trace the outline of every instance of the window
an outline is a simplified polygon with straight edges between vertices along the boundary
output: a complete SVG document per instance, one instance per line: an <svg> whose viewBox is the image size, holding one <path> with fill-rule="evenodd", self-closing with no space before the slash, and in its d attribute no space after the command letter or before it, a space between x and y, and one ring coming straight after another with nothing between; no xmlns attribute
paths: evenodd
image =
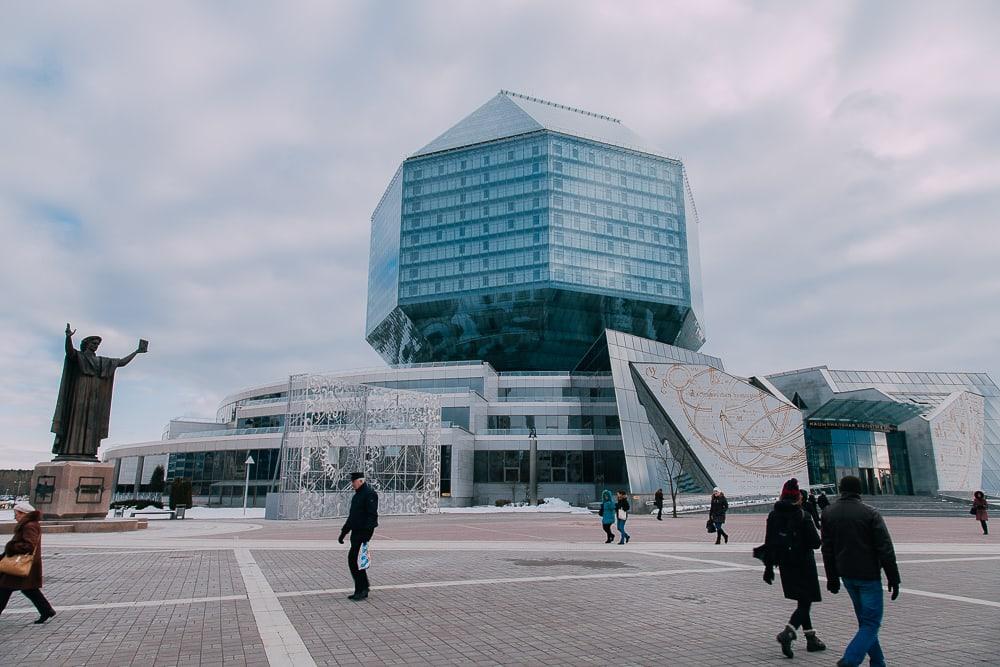
<svg viewBox="0 0 1000 667"><path fill-rule="evenodd" d="M422 194L422 186L418 185L414 185L412 189L414 195L418 195Z"/></svg>
<svg viewBox="0 0 1000 667"><path fill-rule="evenodd" d="M482 241L482 250L487 251L489 250L489 241Z"/></svg>
<svg viewBox="0 0 1000 667"><path fill-rule="evenodd" d="M540 169L540 163L536 162L532 164L532 173L538 173Z"/></svg>
<svg viewBox="0 0 1000 667"><path fill-rule="evenodd" d="M463 176L462 178L461 176L460 183L462 187L466 186L467 182L467 177Z"/></svg>
<svg viewBox="0 0 1000 667"><path fill-rule="evenodd" d="M562 189L563 187L563 180L560 178L557 178L553 179L553 187L556 189Z"/></svg>
<svg viewBox="0 0 1000 667"><path fill-rule="evenodd" d="M418 270L414 268L409 270L409 275L410 279L416 279L418 275Z"/></svg>
<svg viewBox="0 0 1000 667"><path fill-rule="evenodd" d="M515 207L514 202L512 201L507 203L507 211L509 212L513 212Z"/></svg>
<svg viewBox="0 0 1000 667"><path fill-rule="evenodd" d="M460 163L460 169L464 170L467 166L467 162L466 160L462 160Z"/></svg>
<svg viewBox="0 0 1000 667"><path fill-rule="evenodd" d="M538 197L534 197L533 200L533 208L538 208L540 205L540 200Z"/></svg>
<svg viewBox="0 0 1000 667"><path fill-rule="evenodd" d="M579 158L579 151L576 147L572 148L572 156L575 160Z"/></svg>
<svg viewBox="0 0 1000 667"><path fill-rule="evenodd" d="M558 161L553 162L554 170L561 173L563 170L563 163Z"/></svg>
<svg viewBox="0 0 1000 667"><path fill-rule="evenodd" d="M485 167L486 166L490 164L490 156L488 155L484 155L482 159L482 163Z"/></svg>
<svg viewBox="0 0 1000 667"><path fill-rule="evenodd" d="M515 155L514 151L508 151L507 155L507 159L508 161L512 161L515 159Z"/></svg>
<svg viewBox="0 0 1000 667"><path fill-rule="evenodd" d="M437 224L442 224L443 220L443 215L441 214L437 214L436 220Z"/></svg>
<svg viewBox="0 0 1000 667"><path fill-rule="evenodd" d="M490 268L489 267L489 259L488 257L484 257L482 261L482 265L484 269Z"/></svg>
<svg viewBox="0 0 1000 667"><path fill-rule="evenodd" d="M537 145L532 147L532 155L535 156L539 155L539 148Z"/></svg>
<svg viewBox="0 0 1000 667"><path fill-rule="evenodd" d="M465 203L466 201L466 195L465 193L461 193L459 198L459 202L461 203Z"/></svg>
<svg viewBox="0 0 1000 667"><path fill-rule="evenodd" d="M515 226L514 220L508 220L507 223L507 229L509 230L513 230Z"/></svg>
<svg viewBox="0 0 1000 667"><path fill-rule="evenodd" d="M459 249L459 254L464 256L466 248L465 244L460 244Z"/></svg>
<svg viewBox="0 0 1000 667"><path fill-rule="evenodd" d="M488 172L484 172L482 175L482 181L485 183L490 181L490 177Z"/></svg>
<svg viewBox="0 0 1000 667"><path fill-rule="evenodd" d="M422 176L422 169L416 169L414 172L414 179L420 179Z"/></svg>
<svg viewBox="0 0 1000 667"><path fill-rule="evenodd" d="M438 176L443 175L444 171L444 167L443 165L439 165L437 169Z"/></svg>
<svg viewBox="0 0 1000 667"><path fill-rule="evenodd" d="M538 215L533 215L532 221L533 225L539 225L540 223L540 216Z"/></svg>
<svg viewBox="0 0 1000 667"><path fill-rule="evenodd" d="M554 144L554 150L555 154L560 155L562 155L562 145L560 144Z"/></svg>
<svg viewBox="0 0 1000 667"><path fill-rule="evenodd" d="M482 233L484 234L488 234L489 232L489 224L485 222L482 226Z"/></svg>
<svg viewBox="0 0 1000 667"><path fill-rule="evenodd" d="M484 206L481 210L482 216L485 217L489 215L489 208L488 206Z"/></svg>
<svg viewBox="0 0 1000 667"><path fill-rule="evenodd" d="M466 210L462 209L464 210L461 210L459 216L461 221L466 219Z"/></svg>
<svg viewBox="0 0 1000 667"><path fill-rule="evenodd" d="M440 230L439 229L436 233L436 240L440 241L441 240L443 239L443 232Z"/></svg>
<svg viewBox="0 0 1000 667"><path fill-rule="evenodd" d="M541 261L541 255L540 251L534 251L533 256L533 261L537 263Z"/></svg>
<svg viewBox="0 0 1000 667"><path fill-rule="evenodd" d="M417 252L411 252L410 255L410 261L413 262L417 262L419 259L419 253Z"/></svg>
<svg viewBox="0 0 1000 667"><path fill-rule="evenodd" d="M508 272L507 276L507 280L508 284L511 284L515 282L515 273L513 272Z"/></svg>

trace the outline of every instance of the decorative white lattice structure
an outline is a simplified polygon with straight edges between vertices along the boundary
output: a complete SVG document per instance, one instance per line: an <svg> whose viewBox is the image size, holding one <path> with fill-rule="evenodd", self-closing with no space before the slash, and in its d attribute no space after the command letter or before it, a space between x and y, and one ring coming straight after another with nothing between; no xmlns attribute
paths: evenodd
<svg viewBox="0 0 1000 667"><path fill-rule="evenodd" d="M289 385L289 400L281 448L280 486L277 519L315 519L347 516L353 492L349 475L355 471L364 471L367 482L379 493L379 514L437 513L441 473L440 442L440 402L437 395L396 390L367 385L345 383L332 376L309 374L292 376Z"/></svg>

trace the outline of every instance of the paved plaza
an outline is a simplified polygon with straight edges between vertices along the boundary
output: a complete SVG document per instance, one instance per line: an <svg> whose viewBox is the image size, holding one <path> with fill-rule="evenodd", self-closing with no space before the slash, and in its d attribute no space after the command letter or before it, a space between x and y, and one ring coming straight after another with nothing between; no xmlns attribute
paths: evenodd
<svg viewBox="0 0 1000 667"><path fill-rule="evenodd" d="M665 520L640 515L629 521L630 545L605 545L597 518L581 515L449 514L423 517L385 517L373 543L372 594L366 602L352 602L345 546L336 543L340 522L197 521L151 521L148 530L127 534L45 535L45 591L59 615L45 626L34 626L35 611L18 595L0 618L0 655L5 665L355 665L359 664L488 665L833 665L856 627L847 594L827 595L812 613L818 632L830 649L808 655L800 639L794 664L783 658L774 639L794 607L776 586L766 586L749 550L763 539L764 515L732 515L730 544L714 546L700 516ZM1000 640L1000 540L980 535L977 523L966 519L888 517L904 579L900 599L887 603L882 642L891 665L938 665L999 664Z"/></svg>

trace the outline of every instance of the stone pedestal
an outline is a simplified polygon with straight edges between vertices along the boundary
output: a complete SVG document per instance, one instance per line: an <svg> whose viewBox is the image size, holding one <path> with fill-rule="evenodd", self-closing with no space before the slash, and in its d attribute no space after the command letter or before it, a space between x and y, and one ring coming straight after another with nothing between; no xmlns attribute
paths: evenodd
<svg viewBox="0 0 1000 667"><path fill-rule="evenodd" d="M71 461L54 461L37 464L32 475L30 498L33 506L43 514L43 519L68 519L105 518L109 509L113 490L114 463Z"/></svg>

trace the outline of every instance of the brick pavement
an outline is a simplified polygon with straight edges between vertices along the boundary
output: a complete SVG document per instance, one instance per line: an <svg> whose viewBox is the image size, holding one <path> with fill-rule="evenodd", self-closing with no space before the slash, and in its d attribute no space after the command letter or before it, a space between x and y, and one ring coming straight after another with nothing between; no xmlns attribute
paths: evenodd
<svg viewBox="0 0 1000 667"><path fill-rule="evenodd" d="M432 517L386 517L373 545L372 597L361 604L347 600L346 547L328 542L339 521L281 524L253 520L234 525L174 522L115 539L51 535L45 540L46 593L60 612L47 626L32 626L33 611L19 595L0 618L0 664L125 665L343 664L676 665L785 665L774 638L794 606L760 580L761 568L748 554L762 534L763 516L739 516L729 547L710 544L698 518L663 521L637 516L628 525L635 538L629 546L602 545L596 520L586 516L448 515ZM891 665L996 664L1000 634L1000 543L980 538L962 520L891 517L888 524L899 547L904 590L898 602L888 602L882 640ZM855 629L849 598L843 592L814 606L814 623L831 649L824 654L806 654L800 640L795 664L832 665Z"/></svg>

